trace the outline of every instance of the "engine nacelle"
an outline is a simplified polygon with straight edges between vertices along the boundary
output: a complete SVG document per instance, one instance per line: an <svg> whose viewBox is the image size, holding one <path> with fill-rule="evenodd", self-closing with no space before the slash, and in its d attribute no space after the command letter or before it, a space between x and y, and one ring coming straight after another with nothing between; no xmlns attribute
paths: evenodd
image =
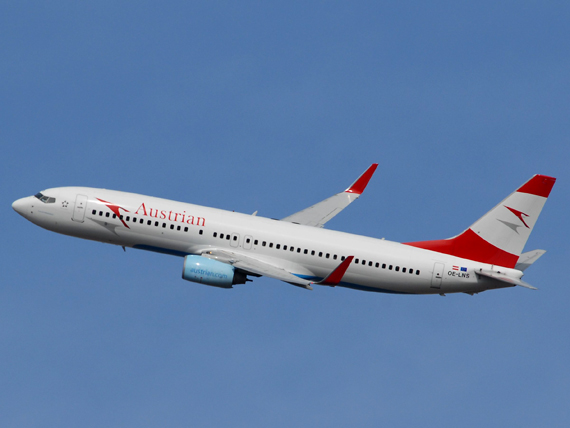
<svg viewBox="0 0 570 428"><path fill-rule="evenodd" d="M236 270L233 266L201 256L189 255L185 257L182 275L182 278L189 281L222 288L232 288L232 284L244 284L247 279L245 274Z"/></svg>

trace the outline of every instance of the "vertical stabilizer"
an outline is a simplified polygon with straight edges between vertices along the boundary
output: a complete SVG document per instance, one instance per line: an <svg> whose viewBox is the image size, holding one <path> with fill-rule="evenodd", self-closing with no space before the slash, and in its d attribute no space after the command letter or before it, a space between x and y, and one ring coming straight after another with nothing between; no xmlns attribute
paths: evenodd
<svg viewBox="0 0 570 428"><path fill-rule="evenodd" d="M542 209L556 180L555 178L542 175L535 175L518 189L510 195L461 234L450 239L407 243L409 245L481 262L507 267L514 268L519 258Z"/></svg>

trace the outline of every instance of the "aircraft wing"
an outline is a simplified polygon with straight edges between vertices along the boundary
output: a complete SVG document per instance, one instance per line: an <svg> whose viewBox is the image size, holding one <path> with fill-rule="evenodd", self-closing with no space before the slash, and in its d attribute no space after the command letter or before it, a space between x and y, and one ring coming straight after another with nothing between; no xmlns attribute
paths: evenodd
<svg viewBox="0 0 570 428"><path fill-rule="evenodd" d="M337 266L327 277L320 281L312 281L301 278L293 274L286 268L274 263L254 257L226 250L219 249L204 251L201 256L229 264L250 274L258 276L265 276L280 280L306 289L312 290L311 284L335 286L339 284L353 259L353 255L348 257ZM307 272L303 267L299 266L298 272L304 272L308 274L307 276L312 276L312 272Z"/></svg>
<svg viewBox="0 0 570 428"><path fill-rule="evenodd" d="M282 221L323 228L326 222L327 222L339 213L362 194L378 165L376 162L370 166L351 186L344 191L328 198L312 206L282 219Z"/></svg>

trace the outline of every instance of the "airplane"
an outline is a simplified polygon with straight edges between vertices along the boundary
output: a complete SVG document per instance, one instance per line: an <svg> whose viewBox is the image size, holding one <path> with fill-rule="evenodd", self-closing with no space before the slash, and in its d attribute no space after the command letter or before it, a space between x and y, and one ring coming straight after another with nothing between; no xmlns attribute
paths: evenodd
<svg viewBox="0 0 570 428"><path fill-rule="evenodd" d="M235 212L126 192L86 187L60 187L43 190L35 195L16 200L12 205L15 211L31 222L45 229L66 235L127 247L183 257L182 279L225 289L251 281L250 277L267 276L308 290L317 285L398 294L429 294L466 293L471 295L487 290L518 286L536 289L522 280L523 272L544 254L545 250L522 251L555 182L555 178L543 175L534 176L459 235L448 239L401 243L325 229L325 224L360 196L366 188L378 165L374 162L348 189L303 210L279 220Z"/></svg>

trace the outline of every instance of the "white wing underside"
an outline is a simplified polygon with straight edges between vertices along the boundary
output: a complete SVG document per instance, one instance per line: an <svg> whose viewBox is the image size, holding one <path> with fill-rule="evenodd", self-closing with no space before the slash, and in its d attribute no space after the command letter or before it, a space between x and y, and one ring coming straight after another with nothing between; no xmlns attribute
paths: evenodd
<svg viewBox="0 0 570 428"><path fill-rule="evenodd" d="M282 219L283 221L322 228L329 221L360 196L360 195L352 193L341 192L312 206Z"/></svg>
<svg viewBox="0 0 570 428"><path fill-rule="evenodd" d="M284 268L265 260L226 250L220 249L215 249L201 253L202 256L220 261L256 275L266 276L306 288L311 289L310 284L313 282L297 277ZM296 271L301 272L305 270L302 266L298 266ZM310 276L311 272L305 272Z"/></svg>

